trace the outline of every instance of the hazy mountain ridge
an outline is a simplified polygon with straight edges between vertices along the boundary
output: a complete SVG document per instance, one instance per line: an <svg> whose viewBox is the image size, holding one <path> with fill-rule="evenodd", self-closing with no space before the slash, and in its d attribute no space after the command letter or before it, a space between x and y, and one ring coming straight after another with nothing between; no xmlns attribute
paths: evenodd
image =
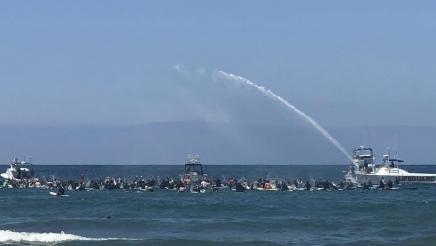
<svg viewBox="0 0 436 246"><path fill-rule="evenodd" d="M0 126L0 163L6 163L14 156L21 158L25 155L32 156L35 163L48 164L174 164L183 163L185 155L189 153L199 153L205 163L216 164L347 164L348 160L315 130L309 127L286 125L278 123L270 125L214 124L191 122L173 122L171 123L154 123L141 126L109 127L86 126L82 127ZM375 147L377 159L380 159L387 146L392 147L392 153L398 153L397 157L405 159L408 164L432 164L436 159L436 154L433 142L436 137L436 127L390 126L374 126L370 127L335 127L326 128L350 151L361 144Z"/></svg>

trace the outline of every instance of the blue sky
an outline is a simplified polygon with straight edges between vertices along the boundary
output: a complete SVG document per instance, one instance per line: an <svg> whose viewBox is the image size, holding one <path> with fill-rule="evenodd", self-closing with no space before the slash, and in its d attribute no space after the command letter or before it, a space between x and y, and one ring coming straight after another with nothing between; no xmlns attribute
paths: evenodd
<svg viewBox="0 0 436 246"><path fill-rule="evenodd" d="M186 121L272 123L280 121L292 124L302 123L277 104L268 100L254 91L218 84L206 78L188 80L174 70L174 64L181 64L188 70L204 69L210 72L219 69L241 75L268 87L306 111L321 123L328 126L389 125L436 126L436 46L436 17L436 3L432 1L273 1L222 1L216 2L194 1L34 1L1 1L0 9L0 125L32 125L55 126L76 125L109 126L139 125L154 122Z"/></svg>

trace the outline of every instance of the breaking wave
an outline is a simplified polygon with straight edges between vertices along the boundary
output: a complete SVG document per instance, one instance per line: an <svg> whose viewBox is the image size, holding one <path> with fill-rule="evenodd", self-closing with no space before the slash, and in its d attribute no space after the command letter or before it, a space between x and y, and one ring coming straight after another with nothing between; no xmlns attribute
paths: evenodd
<svg viewBox="0 0 436 246"><path fill-rule="evenodd" d="M0 243L11 242L27 242L48 243L52 243L70 241L97 241L120 240L126 240L128 239L116 238L92 238L75 235L71 234L67 234L63 232L59 233L47 233L25 232L16 232L8 230L0 230Z"/></svg>

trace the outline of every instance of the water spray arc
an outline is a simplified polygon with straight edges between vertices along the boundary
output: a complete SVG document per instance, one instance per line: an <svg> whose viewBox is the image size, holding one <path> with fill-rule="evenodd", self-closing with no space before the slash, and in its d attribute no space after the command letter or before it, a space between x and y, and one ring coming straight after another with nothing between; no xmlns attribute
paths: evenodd
<svg viewBox="0 0 436 246"><path fill-rule="evenodd" d="M217 74L220 77L250 86L256 89L265 95L283 104L290 110L296 113L310 124L316 129L330 142L341 152L352 162L352 158L340 143L326 130L317 122L311 117L281 97L270 90L251 81L243 77L222 71L218 71Z"/></svg>

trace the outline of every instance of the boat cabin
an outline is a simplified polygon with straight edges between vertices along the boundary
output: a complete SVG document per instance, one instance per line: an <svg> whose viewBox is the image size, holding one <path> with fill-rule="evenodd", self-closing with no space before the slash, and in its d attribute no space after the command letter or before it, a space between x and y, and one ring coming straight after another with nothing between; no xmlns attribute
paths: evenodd
<svg viewBox="0 0 436 246"><path fill-rule="evenodd" d="M198 155L188 155L187 160L185 164L185 169L184 167L185 174L190 175L203 175L203 167L200 161L200 159Z"/></svg>
<svg viewBox="0 0 436 246"><path fill-rule="evenodd" d="M373 150L374 149L361 146L362 147L353 150L353 157L354 163L358 168L360 170L364 170L367 172L371 172L374 166L374 162L375 158L374 157Z"/></svg>
<svg viewBox="0 0 436 246"><path fill-rule="evenodd" d="M29 162L24 162L26 161L19 162L17 158L14 158L10 165L10 167L6 169L6 172L1 174L1 175L4 179L15 180L29 179L33 177L34 173L34 171L31 163Z"/></svg>
<svg viewBox="0 0 436 246"><path fill-rule="evenodd" d="M399 159L394 158L390 158L390 156L388 155L384 155L383 162L383 166L391 168L398 168L398 166L402 163L404 163L404 161Z"/></svg>

